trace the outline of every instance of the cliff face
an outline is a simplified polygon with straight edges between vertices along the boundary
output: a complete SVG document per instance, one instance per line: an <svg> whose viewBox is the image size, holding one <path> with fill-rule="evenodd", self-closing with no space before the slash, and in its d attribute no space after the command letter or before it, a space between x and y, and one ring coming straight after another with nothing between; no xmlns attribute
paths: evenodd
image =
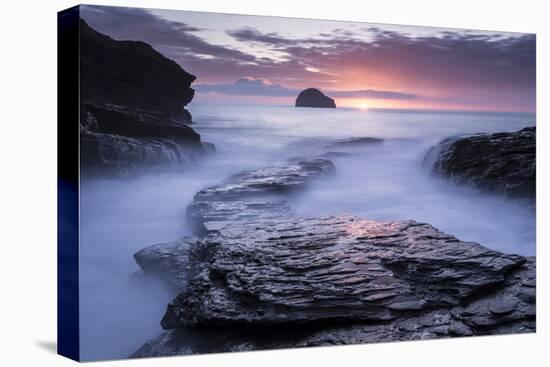
<svg viewBox="0 0 550 367"><path fill-rule="evenodd" d="M330 108L335 108L336 105L333 99L329 97L324 94L319 90L314 88L308 88L299 94L296 100L295 107L307 107Z"/></svg>
<svg viewBox="0 0 550 367"><path fill-rule="evenodd" d="M85 21L80 20L80 54L81 96L82 100L92 102L102 102L168 113L173 117L190 121L190 114L182 108L191 101L194 95L194 91L190 86L196 77L183 70L177 63L165 57L146 43L138 41L117 41L92 29Z"/></svg>
<svg viewBox="0 0 550 367"><path fill-rule="evenodd" d="M81 95L80 110L80 128L81 172L84 176L93 175L106 175L126 176L141 168L189 168L202 155L213 150L213 145L201 141L201 137L188 125L191 121L191 114L182 107L192 100L194 92L190 85L196 79L171 60L166 58L147 44L139 41L117 41L94 30L81 19L80 24L80 91Z"/></svg>

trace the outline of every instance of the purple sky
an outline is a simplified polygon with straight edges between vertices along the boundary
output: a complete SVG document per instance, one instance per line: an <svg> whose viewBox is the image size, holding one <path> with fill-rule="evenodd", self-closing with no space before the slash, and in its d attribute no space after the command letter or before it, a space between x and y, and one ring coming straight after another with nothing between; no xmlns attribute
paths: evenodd
<svg viewBox="0 0 550 367"><path fill-rule="evenodd" d="M145 41L198 77L194 87L198 92L193 103L215 102L291 104L301 89L316 87L335 99L340 106L398 108L414 108L535 112L535 35L529 34L448 29L270 17L112 7L83 6L81 15L93 28L116 39Z"/></svg>

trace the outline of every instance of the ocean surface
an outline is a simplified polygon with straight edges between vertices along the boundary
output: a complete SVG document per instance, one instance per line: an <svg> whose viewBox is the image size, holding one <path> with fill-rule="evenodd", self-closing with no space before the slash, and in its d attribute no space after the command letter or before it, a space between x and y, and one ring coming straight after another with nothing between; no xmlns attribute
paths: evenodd
<svg viewBox="0 0 550 367"><path fill-rule="evenodd" d="M185 221L185 209L197 191L242 170L281 164L291 157L307 157L331 151L347 152L352 154L331 159L336 166L337 176L316 183L292 201L292 208L300 217L347 213L378 220L414 220L428 223L465 241L474 241L498 251L535 256L535 214L532 206L523 201L480 192L473 188L457 185L432 175L422 163L427 151L443 138L463 134L514 131L536 124L534 114L383 111L348 109L319 109L272 106L228 106L194 105L189 108L196 124L192 127L202 135L202 140L216 144L217 153L199 162L195 168L184 172L145 174L129 179L96 180L84 183L81 188L81 234L80 263L82 358L86 360L126 358L146 341L161 333L160 320L167 304L176 294L161 282L141 275L133 257L134 253L151 244L174 240L188 233ZM383 143L359 148L338 149L327 146L336 140L355 137L373 137L385 139Z"/></svg>

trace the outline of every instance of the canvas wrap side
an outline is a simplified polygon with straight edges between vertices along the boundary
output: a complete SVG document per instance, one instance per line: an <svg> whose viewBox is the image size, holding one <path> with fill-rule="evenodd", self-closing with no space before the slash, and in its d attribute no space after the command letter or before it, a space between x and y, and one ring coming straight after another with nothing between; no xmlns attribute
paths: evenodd
<svg viewBox="0 0 550 367"><path fill-rule="evenodd" d="M74 360L79 360L80 356L79 345L79 197L79 15L79 6L58 12L58 107L58 223L58 251L57 298L58 303L57 320L57 349L59 354Z"/></svg>

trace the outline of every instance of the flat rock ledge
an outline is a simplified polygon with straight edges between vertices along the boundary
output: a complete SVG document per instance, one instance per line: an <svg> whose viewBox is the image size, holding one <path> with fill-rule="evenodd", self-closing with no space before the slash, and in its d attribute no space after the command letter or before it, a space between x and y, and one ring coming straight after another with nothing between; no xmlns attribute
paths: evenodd
<svg viewBox="0 0 550 367"><path fill-rule="evenodd" d="M367 220L347 215L333 217L232 223L210 232L203 238L187 241L185 246L169 246L142 254L139 263L145 271L162 271L167 279L181 286L182 292L168 307L161 324L168 331L141 347L134 356L168 355L286 347L345 344L460 336L530 332L535 331L535 259L492 251L476 243L461 241L426 224L412 221L382 222ZM203 342L180 344L181 335L207 335L209 330L232 339L219 344ZM189 261L174 261L193 257L194 268L189 271ZM188 274L183 286L180 276Z"/></svg>
<svg viewBox="0 0 550 367"><path fill-rule="evenodd" d="M198 233L215 229L217 225L229 222L248 220L264 220L289 217L292 213L287 199L291 195L305 188L316 180L331 176L335 171L334 166L330 160L318 158L319 159L301 159L283 166L271 167L242 172L232 176L222 183L199 191L194 197L193 201L187 208L187 219L195 228Z"/></svg>
<svg viewBox="0 0 550 367"><path fill-rule="evenodd" d="M425 159L425 164L431 165L434 172L446 177L459 184L469 184L483 190L502 193L514 197L525 197L534 199L536 190L536 127L528 127L516 132L508 133L484 134L462 137L457 137L445 139L429 151Z"/></svg>
<svg viewBox="0 0 550 367"><path fill-rule="evenodd" d="M193 326L226 326L234 324L262 325L307 323L350 320L383 321L391 320L406 312L432 308L456 306L468 298L503 283L508 272L525 264L525 259L519 256L502 254L485 248L475 243L463 242L428 225L412 221L394 222L377 222L344 215L322 218L280 220L269 222L231 223L202 239L202 245L211 248L208 268L194 275L184 292L171 303L161 324L166 328Z"/></svg>

